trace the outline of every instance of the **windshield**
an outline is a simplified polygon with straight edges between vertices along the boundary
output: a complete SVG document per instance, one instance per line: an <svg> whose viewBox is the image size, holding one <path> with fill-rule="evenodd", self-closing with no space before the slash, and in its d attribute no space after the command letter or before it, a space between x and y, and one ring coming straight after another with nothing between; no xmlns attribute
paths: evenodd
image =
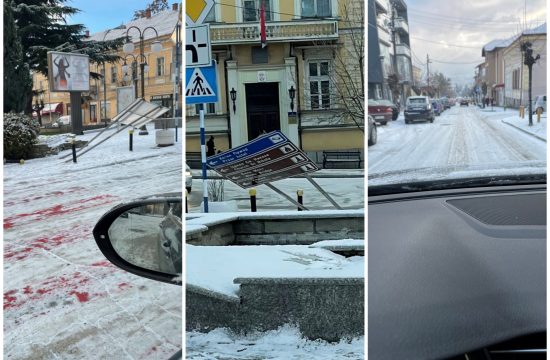
<svg viewBox="0 0 550 360"><path fill-rule="evenodd" d="M458 186L467 187L491 184L513 184L546 183L547 109L546 105L547 47L546 4L539 0L509 4L505 0L465 6L461 2L406 1L406 6L395 6L393 0L376 1L374 16L369 17L369 30L376 28L378 33L369 37L369 95L395 103L400 111L393 121L377 128L376 136L368 145L368 176L369 194L373 188L391 185L387 192L401 192L410 189L429 189L433 183L439 188Z"/></svg>

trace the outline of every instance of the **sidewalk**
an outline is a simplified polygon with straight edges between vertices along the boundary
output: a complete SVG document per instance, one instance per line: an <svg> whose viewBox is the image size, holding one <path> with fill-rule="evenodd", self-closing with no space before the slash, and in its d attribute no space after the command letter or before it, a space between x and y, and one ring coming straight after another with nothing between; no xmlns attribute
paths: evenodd
<svg viewBox="0 0 550 360"><path fill-rule="evenodd" d="M516 128L517 129L533 136L545 142L547 141L547 114L542 114L539 121L537 121L537 116L533 114L533 120L532 118L533 125L529 127L529 119L528 114L522 119L516 112L516 114L502 119L501 121L506 124Z"/></svg>

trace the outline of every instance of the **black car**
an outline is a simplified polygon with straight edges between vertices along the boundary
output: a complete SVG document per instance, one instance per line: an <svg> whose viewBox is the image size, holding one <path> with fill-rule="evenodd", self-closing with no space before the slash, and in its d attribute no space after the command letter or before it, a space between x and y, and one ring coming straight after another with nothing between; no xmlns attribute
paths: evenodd
<svg viewBox="0 0 550 360"><path fill-rule="evenodd" d="M463 99L460 100L460 106L469 106L469 104L468 100L463 98Z"/></svg>

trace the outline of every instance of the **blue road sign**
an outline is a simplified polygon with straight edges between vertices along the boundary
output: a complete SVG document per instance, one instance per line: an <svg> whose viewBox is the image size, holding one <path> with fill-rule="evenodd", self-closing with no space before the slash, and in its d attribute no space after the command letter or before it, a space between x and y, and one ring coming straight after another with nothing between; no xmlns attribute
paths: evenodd
<svg viewBox="0 0 550 360"><path fill-rule="evenodd" d="M259 137L245 144L217 155L212 156L207 159L207 164L219 174L242 188L247 188L275 181L302 174L319 170L316 164L301 150L279 131L275 131Z"/></svg>
<svg viewBox="0 0 550 360"><path fill-rule="evenodd" d="M186 104L194 104L213 103L218 102L217 77L216 70L216 65L215 61L212 61L212 65L207 67L186 68L186 85L185 92Z"/></svg>
<svg viewBox="0 0 550 360"><path fill-rule="evenodd" d="M255 155L259 153L289 142L288 138L279 131L275 131L257 138L247 143L220 154L208 157L207 163L209 167L214 168L227 165L232 163Z"/></svg>

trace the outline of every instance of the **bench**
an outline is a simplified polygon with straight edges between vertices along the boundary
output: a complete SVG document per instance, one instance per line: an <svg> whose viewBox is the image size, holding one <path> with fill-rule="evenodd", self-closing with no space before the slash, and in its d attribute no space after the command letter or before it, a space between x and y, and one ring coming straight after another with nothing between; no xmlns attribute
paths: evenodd
<svg viewBox="0 0 550 360"><path fill-rule="evenodd" d="M326 163L340 163L357 162L357 168L361 168L361 155L360 151L323 151L323 168L326 168Z"/></svg>

